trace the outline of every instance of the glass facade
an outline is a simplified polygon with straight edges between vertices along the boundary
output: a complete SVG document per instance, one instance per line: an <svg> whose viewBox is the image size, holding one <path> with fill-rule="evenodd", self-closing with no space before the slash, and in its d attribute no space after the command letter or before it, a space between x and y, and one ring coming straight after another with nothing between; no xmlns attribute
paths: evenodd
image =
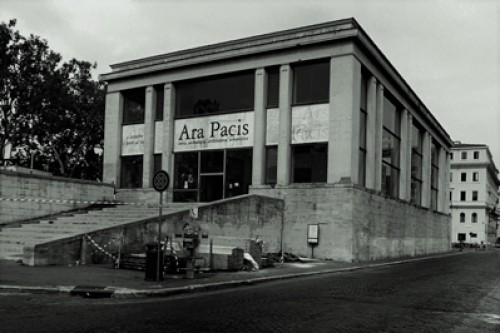
<svg viewBox="0 0 500 333"><path fill-rule="evenodd" d="M293 86L292 103L295 105L306 104L327 103L329 100L330 74L330 61L328 58L327 60L296 65L293 66Z"/></svg>
<svg viewBox="0 0 500 333"><path fill-rule="evenodd" d="M249 71L205 78L176 83L176 117L201 115L219 113L243 111L253 110L254 106L254 86L255 76L253 71Z"/></svg>
<svg viewBox="0 0 500 333"><path fill-rule="evenodd" d="M142 188L143 170L143 155L140 156L132 156L122 157L121 162L121 181L120 188Z"/></svg>
<svg viewBox="0 0 500 333"><path fill-rule="evenodd" d="M411 202L420 206L421 202L422 180L422 158L423 136L423 132L414 120L412 127L412 134L411 169Z"/></svg>
<svg viewBox="0 0 500 333"><path fill-rule="evenodd" d="M266 151L265 180L265 184L276 184L277 182L277 157L278 151L277 153L278 147L276 146L269 146L271 147L266 147Z"/></svg>
<svg viewBox="0 0 500 333"><path fill-rule="evenodd" d="M275 66L277 67L272 67L266 70L267 74L267 108L279 108L279 92L280 78L279 67Z"/></svg>
<svg viewBox="0 0 500 333"><path fill-rule="evenodd" d="M432 140L431 147L431 209L437 210L438 201L439 185L439 153L440 147Z"/></svg>
<svg viewBox="0 0 500 333"><path fill-rule="evenodd" d="M123 125L132 124L137 124L144 123L145 101L145 88L140 88L136 89L126 90L122 92L124 102L123 105Z"/></svg>
<svg viewBox="0 0 500 333"><path fill-rule="evenodd" d="M194 202L199 201L203 202L212 201L248 193L249 187L251 183L252 167L252 149L229 149L225 150L217 150L177 153L174 156L175 172L174 187L174 202Z"/></svg>
<svg viewBox="0 0 500 333"><path fill-rule="evenodd" d="M293 183L325 183L327 180L327 161L328 145L325 143L320 143L318 144L310 144L294 145L292 148L292 157Z"/></svg>
<svg viewBox="0 0 500 333"><path fill-rule="evenodd" d="M400 165L400 111L388 96L384 97L382 150L382 192L390 196L398 197L399 187Z"/></svg>
<svg viewBox="0 0 500 333"><path fill-rule="evenodd" d="M367 79L368 75L366 73L362 73L361 79L360 100L360 118L359 141L359 151L358 174L358 184L364 186L365 186L366 182L366 154L367 120Z"/></svg>

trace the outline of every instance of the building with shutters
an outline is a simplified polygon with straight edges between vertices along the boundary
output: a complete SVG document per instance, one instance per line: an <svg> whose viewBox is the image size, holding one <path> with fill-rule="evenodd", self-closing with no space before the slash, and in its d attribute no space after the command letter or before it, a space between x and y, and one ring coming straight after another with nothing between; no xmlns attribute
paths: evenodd
<svg viewBox="0 0 500 333"><path fill-rule="evenodd" d="M104 164L104 181L116 183L119 193L131 193L143 198L153 191L151 181L156 170L164 169L171 175L172 183L167 196L170 202L211 202L249 193L277 197L285 199L285 241L287 251L303 255L354 261L448 251L450 244L450 225L448 192L450 137L408 84L354 19L346 19L256 36L116 64L100 78L107 83ZM316 245L307 242L308 225L318 226L319 241Z"/></svg>
<svg viewBox="0 0 500 333"><path fill-rule="evenodd" d="M488 146L483 144L465 144L458 142L451 148L450 196L452 219L452 242L458 243L461 239L464 243L489 244L494 244L497 237L497 228L498 214L497 210L499 197L498 193L500 182L497 169Z"/></svg>

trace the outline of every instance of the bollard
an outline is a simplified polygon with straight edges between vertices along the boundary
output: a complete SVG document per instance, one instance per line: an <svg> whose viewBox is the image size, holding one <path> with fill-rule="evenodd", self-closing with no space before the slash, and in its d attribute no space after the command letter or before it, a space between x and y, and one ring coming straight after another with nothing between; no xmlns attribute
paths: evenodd
<svg viewBox="0 0 500 333"><path fill-rule="evenodd" d="M79 264L84 265L86 264L86 257L87 243L84 235L81 240L80 258Z"/></svg>
<svg viewBox="0 0 500 333"><path fill-rule="evenodd" d="M187 258L186 263L186 271L185 278L190 279L194 279L194 258Z"/></svg>

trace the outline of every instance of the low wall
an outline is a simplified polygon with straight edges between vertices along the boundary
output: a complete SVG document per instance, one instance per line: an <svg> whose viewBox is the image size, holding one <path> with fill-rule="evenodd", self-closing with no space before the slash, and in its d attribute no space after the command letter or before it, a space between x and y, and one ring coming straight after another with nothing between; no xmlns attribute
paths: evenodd
<svg viewBox="0 0 500 333"><path fill-rule="evenodd" d="M85 201L102 201L113 200L114 190L113 185L81 180L33 174L29 174L12 171L0 170L0 224L24 220L58 213L78 208L89 206Z"/></svg>
<svg viewBox="0 0 500 333"><path fill-rule="evenodd" d="M193 211L189 210L164 216L162 220L162 234L166 236L181 233L186 223L198 226L202 232L211 237L221 236L258 239L263 240L266 251L276 252L280 251L283 201L279 199L253 195L244 196L203 205ZM24 263L28 265L73 264L78 260L83 259L86 263L108 262L109 258L99 252L91 242L87 241L82 242L82 235L74 237L33 246L26 246L24 250ZM158 218L152 218L138 222L102 230L88 234L94 242L112 253L118 253L118 245L122 239L121 253L144 253L145 244L156 241L158 233Z"/></svg>
<svg viewBox="0 0 500 333"><path fill-rule="evenodd" d="M359 262L387 258L394 258L450 251L450 233L451 221L450 216L435 212L355 186L351 184L294 184L287 186L272 188L268 186L252 187L251 193L271 196L283 199L285 203L284 214L284 250L305 257L324 258L352 262ZM308 244L307 235L308 224L319 224L319 241L317 245Z"/></svg>

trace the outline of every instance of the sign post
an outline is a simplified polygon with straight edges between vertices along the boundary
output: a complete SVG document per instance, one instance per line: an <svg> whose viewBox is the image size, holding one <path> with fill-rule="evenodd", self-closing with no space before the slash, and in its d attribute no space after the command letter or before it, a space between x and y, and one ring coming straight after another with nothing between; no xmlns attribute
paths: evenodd
<svg viewBox="0 0 500 333"><path fill-rule="evenodd" d="M158 238L157 261L157 266L156 279L158 283L160 280L160 266L161 240L162 230L161 232L162 215L163 193L169 186L170 180L168 173L163 170L159 170L161 171L156 172L153 178L153 186L155 190L159 192L159 209L158 232Z"/></svg>

